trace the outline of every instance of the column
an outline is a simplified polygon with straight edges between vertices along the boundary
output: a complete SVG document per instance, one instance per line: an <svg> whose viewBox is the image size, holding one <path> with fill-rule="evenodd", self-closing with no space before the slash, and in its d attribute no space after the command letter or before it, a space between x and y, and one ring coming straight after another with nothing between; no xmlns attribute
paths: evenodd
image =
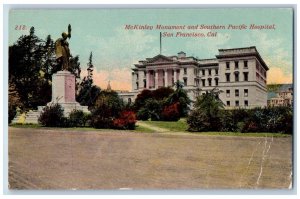
<svg viewBox="0 0 300 199"><path fill-rule="evenodd" d="M158 87L158 70L155 70L155 89L159 88Z"/></svg>
<svg viewBox="0 0 300 199"><path fill-rule="evenodd" d="M177 81L177 69L173 69L174 71L174 83L178 82Z"/></svg>
<svg viewBox="0 0 300 199"><path fill-rule="evenodd" d="M147 70L146 71L146 88L149 89L150 81L149 75L151 75L149 73L151 72Z"/></svg>
<svg viewBox="0 0 300 199"><path fill-rule="evenodd" d="M163 86L168 87L168 70L167 69L163 70L165 71L165 76L164 77L165 81L165 85Z"/></svg>

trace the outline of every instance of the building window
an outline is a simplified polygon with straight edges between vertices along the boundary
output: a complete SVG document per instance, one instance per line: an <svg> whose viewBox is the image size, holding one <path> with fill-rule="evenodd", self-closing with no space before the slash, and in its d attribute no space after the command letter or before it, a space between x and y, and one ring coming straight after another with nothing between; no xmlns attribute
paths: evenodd
<svg viewBox="0 0 300 199"><path fill-rule="evenodd" d="M256 73L256 80L259 81L260 79L259 73L257 71Z"/></svg>
<svg viewBox="0 0 300 199"><path fill-rule="evenodd" d="M144 82L144 88L146 88L146 80L142 81Z"/></svg>
<svg viewBox="0 0 300 199"><path fill-rule="evenodd" d="M230 90L226 90L226 97L230 97Z"/></svg>
<svg viewBox="0 0 300 199"><path fill-rule="evenodd" d="M136 82L136 89L139 89L139 84L140 83Z"/></svg>
<svg viewBox="0 0 300 199"><path fill-rule="evenodd" d="M248 61L244 61L244 67L247 68L248 68Z"/></svg>
<svg viewBox="0 0 300 199"><path fill-rule="evenodd" d="M205 70L202 70L202 74L204 77L205 74Z"/></svg>
<svg viewBox="0 0 300 199"><path fill-rule="evenodd" d="M239 68L238 64L240 63L237 61L235 61L235 69L238 69Z"/></svg>
<svg viewBox="0 0 300 199"><path fill-rule="evenodd" d="M185 78L187 77L183 78L184 82L184 86L187 86L187 78Z"/></svg>
<svg viewBox="0 0 300 199"><path fill-rule="evenodd" d="M237 89L235 89L235 96L238 97L239 97L239 90Z"/></svg>
<svg viewBox="0 0 300 199"><path fill-rule="evenodd" d="M228 73L224 74L226 75L226 81L229 82L230 82L230 73Z"/></svg>
<svg viewBox="0 0 300 199"><path fill-rule="evenodd" d="M132 101L131 98L128 98L128 102L130 105Z"/></svg>
<svg viewBox="0 0 300 199"><path fill-rule="evenodd" d="M243 75L244 73L244 81L248 81L248 72L244 72Z"/></svg>
<svg viewBox="0 0 300 199"><path fill-rule="evenodd" d="M136 77L138 80L139 78L139 76L137 72Z"/></svg>
<svg viewBox="0 0 300 199"><path fill-rule="evenodd" d="M248 97L248 89L244 89L244 96L247 97Z"/></svg>
<svg viewBox="0 0 300 199"><path fill-rule="evenodd" d="M226 101L227 106L230 106L230 101Z"/></svg>
<svg viewBox="0 0 300 199"><path fill-rule="evenodd" d="M230 62L226 62L226 69L229 70L230 68Z"/></svg>
<svg viewBox="0 0 300 199"><path fill-rule="evenodd" d="M239 73L235 73L235 81L238 82L239 80Z"/></svg>
<svg viewBox="0 0 300 199"><path fill-rule="evenodd" d="M239 106L239 101L237 101L239 100L235 101L235 106Z"/></svg>
<svg viewBox="0 0 300 199"><path fill-rule="evenodd" d="M184 73L186 76L187 72L187 68L184 68Z"/></svg>
<svg viewBox="0 0 300 199"><path fill-rule="evenodd" d="M218 69L215 69L215 75L218 75Z"/></svg>
<svg viewBox="0 0 300 199"><path fill-rule="evenodd" d="M209 77L211 74L211 69L209 69L208 71Z"/></svg>
<svg viewBox="0 0 300 199"><path fill-rule="evenodd" d="M146 71L144 71L144 77L146 77Z"/></svg>
<svg viewBox="0 0 300 199"><path fill-rule="evenodd" d="M197 86L198 88L199 84L199 80L195 78L194 81L195 86Z"/></svg>
<svg viewBox="0 0 300 199"><path fill-rule="evenodd" d="M245 100L244 102L245 106L248 106L248 100Z"/></svg>
<svg viewBox="0 0 300 199"><path fill-rule="evenodd" d="M218 78L216 78L215 81L215 85L218 86Z"/></svg>
<svg viewBox="0 0 300 199"><path fill-rule="evenodd" d="M202 79L202 86L205 87L205 79Z"/></svg>
<svg viewBox="0 0 300 199"><path fill-rule="evenodd" d="M208 86L211 86L212 84L212 82L210 78L208 80Z"/></svg>

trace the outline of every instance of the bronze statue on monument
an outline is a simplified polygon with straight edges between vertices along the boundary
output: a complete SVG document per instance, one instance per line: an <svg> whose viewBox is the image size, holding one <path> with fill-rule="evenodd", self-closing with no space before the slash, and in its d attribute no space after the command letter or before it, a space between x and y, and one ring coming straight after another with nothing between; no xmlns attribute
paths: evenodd
<svg viewBox="0 0 300 199"><path fill-rule="evenodd" d="M62 34L62 38L57 39L55 43L55 50L56 58L58 65L61 70L68 70L70 67L70 59L72 56L70 52L69 45L67 38L71 39L71 26L69 23L68 28L68 33L64 32Z"/></svg>

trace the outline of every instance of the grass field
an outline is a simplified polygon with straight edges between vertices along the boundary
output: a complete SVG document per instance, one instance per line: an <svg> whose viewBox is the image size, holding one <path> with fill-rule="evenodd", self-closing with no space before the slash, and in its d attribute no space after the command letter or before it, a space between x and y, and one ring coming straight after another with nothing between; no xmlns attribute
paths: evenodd
<svg viewBox="0 0 300 199"><path fill-rule="evenodd" d="M291 185L292 157L292 137L264 137L212 136L184 133L138 133L137 131L91 130L48 128L21 128L9 127L9 183L11 189L118 189L122 188L141 189L210 189L219 188L223 189L242 188L250 189L273 188L288 189Z"/></svg>

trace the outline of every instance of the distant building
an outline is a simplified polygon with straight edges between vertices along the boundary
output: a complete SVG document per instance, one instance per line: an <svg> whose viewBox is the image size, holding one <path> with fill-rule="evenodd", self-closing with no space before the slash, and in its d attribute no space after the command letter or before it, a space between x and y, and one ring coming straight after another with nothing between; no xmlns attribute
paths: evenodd
<svg viewBox="0 0 300 199"><path fill-rule="evenodd" d="M132 74L132 92L120 93L120 95L126 102L130 101L134 101L138 93L145 89L153 90L162 87L172 87L177 80L182 81L190 99L194 100L197 96L202 94L215 88L221 91L220 97L226 108L241 107L260 107L267 106L267 72L269 69L255 47L253 47L226 49L219 49L219 53L214 59L199 59L191 56L187 57L185 52L179 52L177 56L170 56L158 55L152 58L147 58L138 62L134 66Z"/></svg>
<svg viewBox="0 0 300 199"><path fill-rule="evenodd" d="M282 85L281 85L274 91L268 93L268 106L289 106L293 104L293 88L292 84L284 84Z"/></svg>

